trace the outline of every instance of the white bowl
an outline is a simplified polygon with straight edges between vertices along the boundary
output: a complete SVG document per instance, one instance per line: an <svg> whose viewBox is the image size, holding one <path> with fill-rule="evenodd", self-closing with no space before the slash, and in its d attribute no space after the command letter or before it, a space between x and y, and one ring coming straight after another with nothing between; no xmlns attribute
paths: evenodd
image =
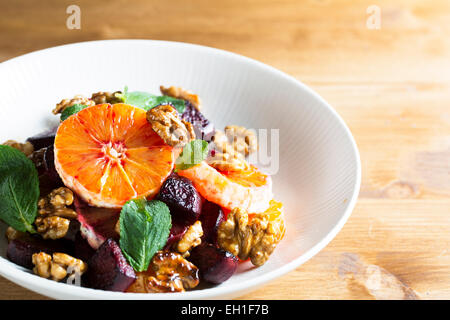
<svg viewBox="0 0 450 320"><path fill-rule="evenodd" d="M316 93L294 78L262 63L229 52L191 44L144 40L112 40L80 43L61 46L30 53L0 64L0 87L2 91L0 102L0 141L14 139L19 141L44 130L58 121L51 113L54 105L62 99L81 93L87 95L93 92L121 90L126 84L131 91L140 90L158 93L159 84L182 86L198 94L202 98L204 114L221 129L228 124L236 124L257 129L279 129L279 170L273 177L274 196L284 203L287 228L285 237L267 263L259 268L252 268L245 262L231 279L216 287L176 294L129 294L89 289L43 279L5 259L6 242L0 235L0 275L35 292L57 299L205 299L232 298L248 292L294 269L312 257L329 243L342 227L350 215L358 196L361 176L359 153L351 133L339 115ZM4 234L5 226L2 222L0 233Z"/></svg>

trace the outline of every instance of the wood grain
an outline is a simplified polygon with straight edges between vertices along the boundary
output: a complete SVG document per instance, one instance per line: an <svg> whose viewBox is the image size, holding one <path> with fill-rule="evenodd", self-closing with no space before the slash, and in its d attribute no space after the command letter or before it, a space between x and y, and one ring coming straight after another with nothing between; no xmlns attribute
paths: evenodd
<svg viewBox="0 0 450 320"><path fill-rule="evenodd" d="M324 250L293 272L241 298L246 299L450 299L450 23L450 2L446 0L425 1L413 0L396 1L334 0L251 0L209 1L205 0L133 1L76 1L82 12L81 30L67 30L65 9L73 1L51 0L32 1L0 1L0 61L31 51L61 44L87 40L129 38L163 39L201 44L228 50L257 59L284 71L309 85L334 106L353 132L361 153L363 176L359 201L351 217L340 233ZM42 297L0 278L0 299L38 299ZM375 2L381 9L381 30L371 30L366 27L367 8Z"/></svg>

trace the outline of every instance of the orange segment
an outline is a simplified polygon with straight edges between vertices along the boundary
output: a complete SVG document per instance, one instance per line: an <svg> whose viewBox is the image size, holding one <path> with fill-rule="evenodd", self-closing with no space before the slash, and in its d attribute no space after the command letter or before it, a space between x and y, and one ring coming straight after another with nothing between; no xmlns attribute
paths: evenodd
<svg viewBox="0 0 450 320"><path fill-rule="evenodd" d="M250 165L248 169L237 171L219 171L224 175L230 180L241 185L245 187L256 187L263 186L266 182L268 176L262 173L254 166Z"/></svg>
<svg viewBox="0 0 450 320"><path fill-rule="evenodd" d="M180 170L178 174L191 180L198 191L204 198L221 206L230 210L239 208L254 213L262 213L268 209L270 200L272 199L272 184L270 176L266 175L261 172L254 166L249 166L249 169L244 171L232 171L221 172L210 166L205 161L200 164L185 170Z"/></svg>
<svg viewBox="0 0 450 320"><path fill-rule="evenodd" d="M150 197L156 194L164 181L173 169L174 161L174 155L173 148L165 144L163 140L153 131L146 119L146 111L126 104L103 104L87 108L65 120L58 129L55 140L55 166L65 185L72 189L82 198L91 205L113 208L119 208L128 200L140 197Z"/></svg>
<svg viewBox="0 0 450 320"><path fill-rule="evenodd" d="M280 216L282 216L284 211L282 203L272 199L269 203L269 208L263 213L267 215L267 216L270 221L273 221L280 218ZM249 217L250 219L258 214L253 213L249 213Z"/></svg>

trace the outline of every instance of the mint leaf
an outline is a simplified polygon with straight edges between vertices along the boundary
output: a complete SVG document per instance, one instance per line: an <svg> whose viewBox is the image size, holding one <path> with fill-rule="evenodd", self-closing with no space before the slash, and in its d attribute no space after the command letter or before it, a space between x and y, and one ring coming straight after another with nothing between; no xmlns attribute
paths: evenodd
<svg viewBox="0 0 450 320"><path fill-rule="evenodd" d="M185 102L185 101L181 99L177 99L169 96L154 96L154 97L148 100L148 108L147 110L160 105L171 104L180 114L184 113L186 107Z"/></svg>
<svg viewBox="0 0 450 320"><path fill-rule="evenodd" d="M62 113L61 112L60 120L63 121L70 117L72 115L77 113L87 107L86 105L79 104L75 104L64 109Z"/></svg>
<svg viewBox="0 0 450 320"><path fill-rule="evenodd" d="M125 87L123 94L120 96L125 103L141 108L147 111L159 105L166 104L171 104L181 115L185 110L185 101L181 99L177 99L172 97L166 96L157 96L147 92L140 91L128 92L128 87Z"/></svg>
<svg viewBox="0 0 450 320"><path fill-rule="evenodd" d="M156 252L164 247L167 241L171 227L171 217L169 209L166 204L158 200L147 201L146 199L129 200L122 208L120 216L120 246L125 257L136 272L147 271L150 262Z"/></svg>
<svg viewBox="0 0 450 320"><path fill-rule="evenodd" d="M176 161L175 166L175 171L184 170L192 167L200 163L207 158L208 152L208 143L203 140L196 139L190 142L184 146L182 151Z"/></svg>
<svg viewBox="0 0 450 320"><path fill-rule="evenodd" d="M9 146L4 145L0 145L0 219L18 231L35 233L33 225L37 212L37 204L39 196L39 182L37 170L31 160L26 157L23 153Z"/></svg>

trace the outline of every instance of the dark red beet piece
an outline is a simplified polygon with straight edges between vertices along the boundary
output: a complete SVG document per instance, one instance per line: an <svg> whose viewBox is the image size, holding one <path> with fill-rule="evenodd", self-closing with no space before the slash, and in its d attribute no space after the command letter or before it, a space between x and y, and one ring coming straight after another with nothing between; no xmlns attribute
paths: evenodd
<svg viewBox="0 0 450 320"><path fill-rule="evenodd" d="M38 171L40 188L42 194L47 194L52 190L59 187L64 186L64 185L57 172L55 168L54 161L54 155L53 146L49 147L43 148L34 153L33 154L32 159Z"/></svg>
<svg viewBox="0 0 450 320"><path fill-rule="evenodd" d="M57 129L59 127L55 127L55 128L45 132L43 132L34 136L28 138L27 141L31 143L33 146L35 151L46 147L53 146Z"/></svg>
<svg viewBox="0 0 450 320"><path fill-rule="evenodd" d="M74 246L74 257L75 257L82 260L86 262L95 254L95 250L90 246L86 239L84 239L80 232L78 232L75 237Z"/></svg>
<svg viewBox="0 0 450 320"><path fill-rule="evenodd" d="M8 243L6 255L9 260L21 266L29 269L33 269L32 256L34 253L45 252L52 255L55 252L63 252L71 255L73 251L73 244L69 241L61 239L59 240L45 240L37 236L26 235L13 240Z"/></svg>
<svg viewBox="0 0 450 320"><path fill-rule="evenodd" d="M46 150L44 154L44 164L45 174L48 180L52 183L57 186L63 185L63 183L59 175L56 170L55 165L54 150L53 146L49 146Z"/></svg>
<svg viewBox="0 0 450 320"><path fill-rule="evenodd" d="M184 177L181 177L176 174L172 174L167 179L162 186L158 195L157 194L157 199L167 204L170 210L170 212L174 221L182 225L189 225L195 222L199 218L201 211L201 206L202 202L199 194L190 180Z"/></svg>
<svg viewBox="0 0 450 320"><path fill-rule="evenodd" d="M135 281L136 275L132 267L127 262L121 251L119 245L112 239L107 239L99 248L96 252L88 261L88 270L86 274L86 284L92 288L113 291L118 291L123 292Z"/></svg>
<svg viewBox="0 0 450 320"><path fill-rule="evenodd" d="M209 142L214 135L215 131L214 125L199 111L188 101L185 101L186 108L184 112L181 116L182 120L188 121L193 125L197 140L198 139L205 140Z"/></svg>
<svg viewBox="0 0 450 320"><path fill-rule="evenodd" d="M188 227L187 225L176 223L178 222L173 221L171 229L169 234L168 239L164 248L168 250L171 246L174 243L178 242L182 237L185 233L187 231Z"/></svg>
<svg viewBox="0 0 450 320"><path fill-rule="evenodd" d="M201 241L217 245L217 230L220 224L225 220L225 216L221 207L213 202L205 201L202 206L202 212L200 218L202 224L203 232L203 237Z"/></svg>
<svg viewBox="0 0 450 320"><path fill-rule="evenodd" d="M233 254L210 244L204 243L193 249L188 259L190 261L199 268L201 277L205 281L216 284L219 284L229 279L233 275L237 268L238 264L238 259Z"/></svg>
<svg viewBox="0 0 450 320"><path fill-rule="evenodd" d="M97 249L100 247L107 238L111 238L118 239L118 235L115 231L115 226L120 214L120 209L99 208L90 206L78 197L74 195L74 203L77 214L77 219L81 225L80 230L82 235L88 242L92 248Z"/></svg>

